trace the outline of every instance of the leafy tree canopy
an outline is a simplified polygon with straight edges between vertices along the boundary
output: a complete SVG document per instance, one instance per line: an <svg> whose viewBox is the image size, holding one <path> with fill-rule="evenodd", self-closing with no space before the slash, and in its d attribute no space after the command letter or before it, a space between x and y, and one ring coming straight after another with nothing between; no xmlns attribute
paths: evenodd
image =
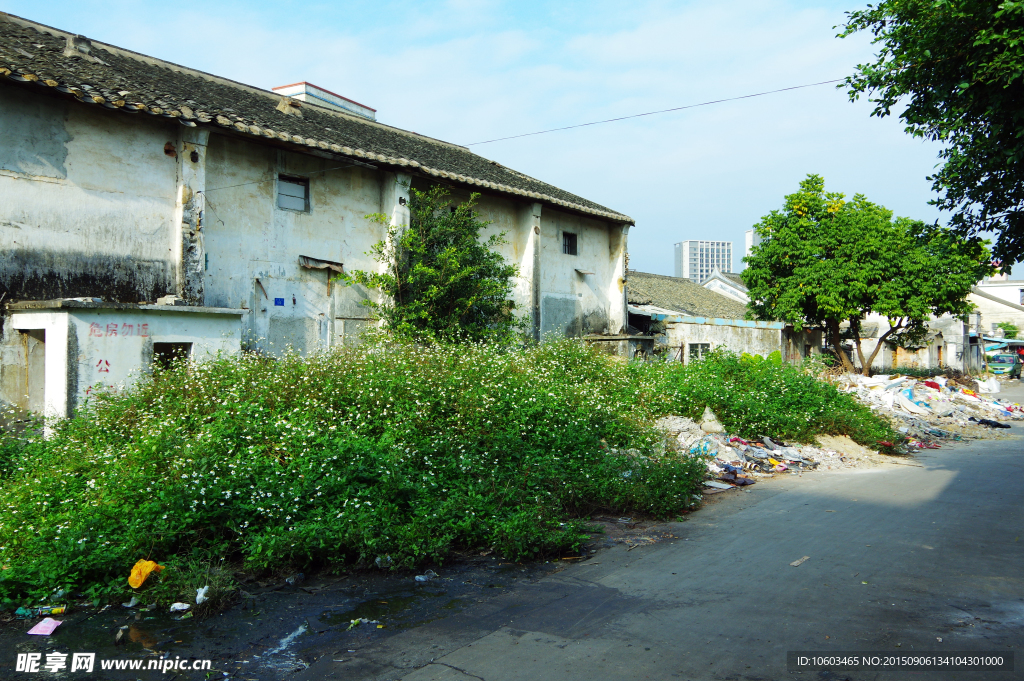
<svg viewBox="0 0 1024 681"><path fill-rule="evenodd" d="M997 324L997 328L1004 330L1004 337L1007 339L1016 339L1020 328L1011 322L1001 322Z"/></svg>
<svg viewBox="0 0 1024 681"><path fill-rule="evenodd" d="M866 93L874 97L874 116L889 116L894 106L907 104L900 116L909 134L943 143L940 170L930 178L939 198L932 203L953 213L951 228L968 237L990 229L999 235L993 252L1006 266L1024 257L1024 106L1024 2L989 0L886 0L849 14L840 37L870 30L879 49L875 63L858 65L856 74L845 80L851 100Z"/></svg>
<svg viewBox="0 0 1024 681"><path fill-rule="evenodd" d="M388 217L382 214L369 215L370 219L387 227L387 238L373 246L371 253L383 267L381 272L356 271L342 276L348 284L359 284L378 289L382 295L379 302L364 301L383 321L385 330L402 337L425 340L468 341L511 338L523 325L514 315L515 304L510 298L518 268L493 249L506 242L502 232L482 241L479 233L489 224L480 220L474 209L478 194L473 194L467 202L454 205L443 187L435 187L426 192L410 189L410 223L407 227L391 225Z"/></svg>
<svg viewBox="0 0 1024 681"><path fill-rule="evenodd" d="M805 326L823 326L833 349L849 372L855 367L841 346L841 323L848 322L863 371L867 373L883 341L905 342L921 338L928 317L949 314L960 316L972 309L966 298L977 281L992 272L987 248L978 238L963 239L949 230L905 218L892 219L892 212L858 194L847 202L843 194L825 191L823 178L812 174L800 183L800 191L786 197L783 209L773 211L754 226L761 242L753 248L742 277L749 290L751 310L758 318L784 321L799 329ZM869 357L861 351L861 321L871 312L886 317L890 325Z"/></svg>

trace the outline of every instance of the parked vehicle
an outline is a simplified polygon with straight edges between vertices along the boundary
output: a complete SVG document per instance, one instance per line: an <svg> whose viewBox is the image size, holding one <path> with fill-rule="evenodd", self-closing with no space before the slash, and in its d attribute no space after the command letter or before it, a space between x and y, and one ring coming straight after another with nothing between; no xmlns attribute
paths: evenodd
<svg viewBox="0 0 1024 681"><path fill-rule="evenodd" d="M1010 378L1021 379L1022 360L1019 355L1007 353L993 356L988 362L991 373L998 375L1009 375Z"/></svg>

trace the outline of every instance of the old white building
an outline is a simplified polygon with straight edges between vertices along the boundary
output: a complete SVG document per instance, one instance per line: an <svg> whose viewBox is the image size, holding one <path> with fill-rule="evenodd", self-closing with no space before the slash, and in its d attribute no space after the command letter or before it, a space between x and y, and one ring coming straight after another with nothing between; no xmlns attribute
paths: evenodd
<svg viewBox="0 0 1024 681"><path fill-rule="evenodd" d="M0 297L4 305L0 363L0 403L69 415L94 386L127 383L155 358L183 351L199 358L249 347L273 354L288 348L307 353L346 342L369 322L362 300L377 292L342 286L330 279L332 272L379 267L366 253L386 230L365 216L383 212L397 225L407 220L409 190L445 185L457 202L480 192L479 213L509 240L502 253L521 268L514 300L531 321L534 336L616 334L626 325L624 270L629 217L500 165L462 147L378 123L373 109L305 83L288 86L284 95L252 87L0 13Z"/></svg>

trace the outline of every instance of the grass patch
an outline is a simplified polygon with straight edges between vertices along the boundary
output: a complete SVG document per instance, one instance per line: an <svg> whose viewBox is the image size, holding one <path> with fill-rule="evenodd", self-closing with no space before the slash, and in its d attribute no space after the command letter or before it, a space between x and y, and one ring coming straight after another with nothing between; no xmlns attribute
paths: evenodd
<svg viewBox="0 0 1024 681"><path fill-rule="evenodd" d="M11 435L0 438L3 473L0 492L0 598L45 598L59 589L101 600L128 598L127 571L140 558L153 559L168 567L144 586L145 598L167 601L192 598L203 581L229 586L228 564L260 572L375 564L403 567L444 559L462 549L494 548L514 561L578 549L587 537L583 519L598 510L672 517L696 505L704 462L684 456L634 457L612 453L629 448L652 451L661 437L649 427L652 419L671 412L697 416L709 404L729 428L743 435L770 434L799 441L819 432L844 433L863 443L892 432L852 399L792 367L719 355L693 365L621 363L573 341L521 350L492 344L448 347L374 346L314 357L273 360L252 355L155 372L127 393L99 395L74 418L55 425L51 438Z"/></svg>

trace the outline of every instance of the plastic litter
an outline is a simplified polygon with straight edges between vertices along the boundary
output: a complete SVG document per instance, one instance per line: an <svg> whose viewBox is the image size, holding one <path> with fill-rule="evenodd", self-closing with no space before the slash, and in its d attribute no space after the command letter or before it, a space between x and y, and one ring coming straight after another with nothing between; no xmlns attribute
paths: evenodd
<svg viewBox="0 0 1024 681"><path fill-rule="evenodd" d="M177 602L170 605L170 612L182 612L186 611L190 608L190 604L186 603Z"/></svg>
<svg viewBox="0 0 1024 681"><path fill-rule="evenodd" d="M196 603L198 605L202 604L204 601L208 600L207 594L210 587L207 585L197 590Z"/></svg>
<svg viewBox="0 0 1024 681"><path fill-rule="evenodd" d="M703 484L708 487L716 489L731 489L734 488L730 485L725 483L714 481L705 481Z"/></svg>
<svg viewBox="0 0 1024 681"><path fill-rule="evenodd" d="M791 566L796 567L800 565L809 559L809 556L804 556L799 559L790 563Z"/></svg>
<svg viewBox="0 0 1024 681"><path fill-rule="evenodd" d="M30 629L27 633L33 635L50 635L63 622L47 617Z"/></svg>
<svg viewBox="0 0 1024 681"><path fill-rule="evenodd" d="M375 565L379 568L383 569L391 566L393 561L390 555L386 555L384 556L378 556L375 560Z"/></svg>
<svg viewBox="0 0 1024 681"><path fill-rule="evenodd" d="M138 598L134 594L128 603L122 603L122 606L126 608L133 608L140 602Z"/></svg>
<svg viewBox="0 0 1024 681"><path fill-rule="evenodd" d="M135 589L140 588L150 574L154 572L159 572L163 570L164 566L158 565L155 561L147 560L139 560L132 568L128 581L130 586Z"/></svg>
<svg viewBox="0 0 1024 681"><path fill-rule="evenodd" d="M700 426L705 433L720 433L724 432L724 428L710 408L711 407L706 407L702 417L702 420Z"/></svg>
<svg viewBox="0 0 1024 681"><path fill-rule="evenodd" d="M285 582L290 585L294 586L304 581L305 577L304 573L300 572L292 575L285 579Z"/></svg>
<svg viewBox="0 0 1024 681"><path fill-rule="evenodd" d="M351 630L360 625L361 624L379 624L379 620L370 620L366 618L358 618L350 621L350 624L347 630Z"/></svg>
<svg viewBox="0 0 1024 681"><path fill-rule="evenodd" d="M439 576L432 570L427 570L424 574L415 576L415 582L427 582Z"/></svg>

